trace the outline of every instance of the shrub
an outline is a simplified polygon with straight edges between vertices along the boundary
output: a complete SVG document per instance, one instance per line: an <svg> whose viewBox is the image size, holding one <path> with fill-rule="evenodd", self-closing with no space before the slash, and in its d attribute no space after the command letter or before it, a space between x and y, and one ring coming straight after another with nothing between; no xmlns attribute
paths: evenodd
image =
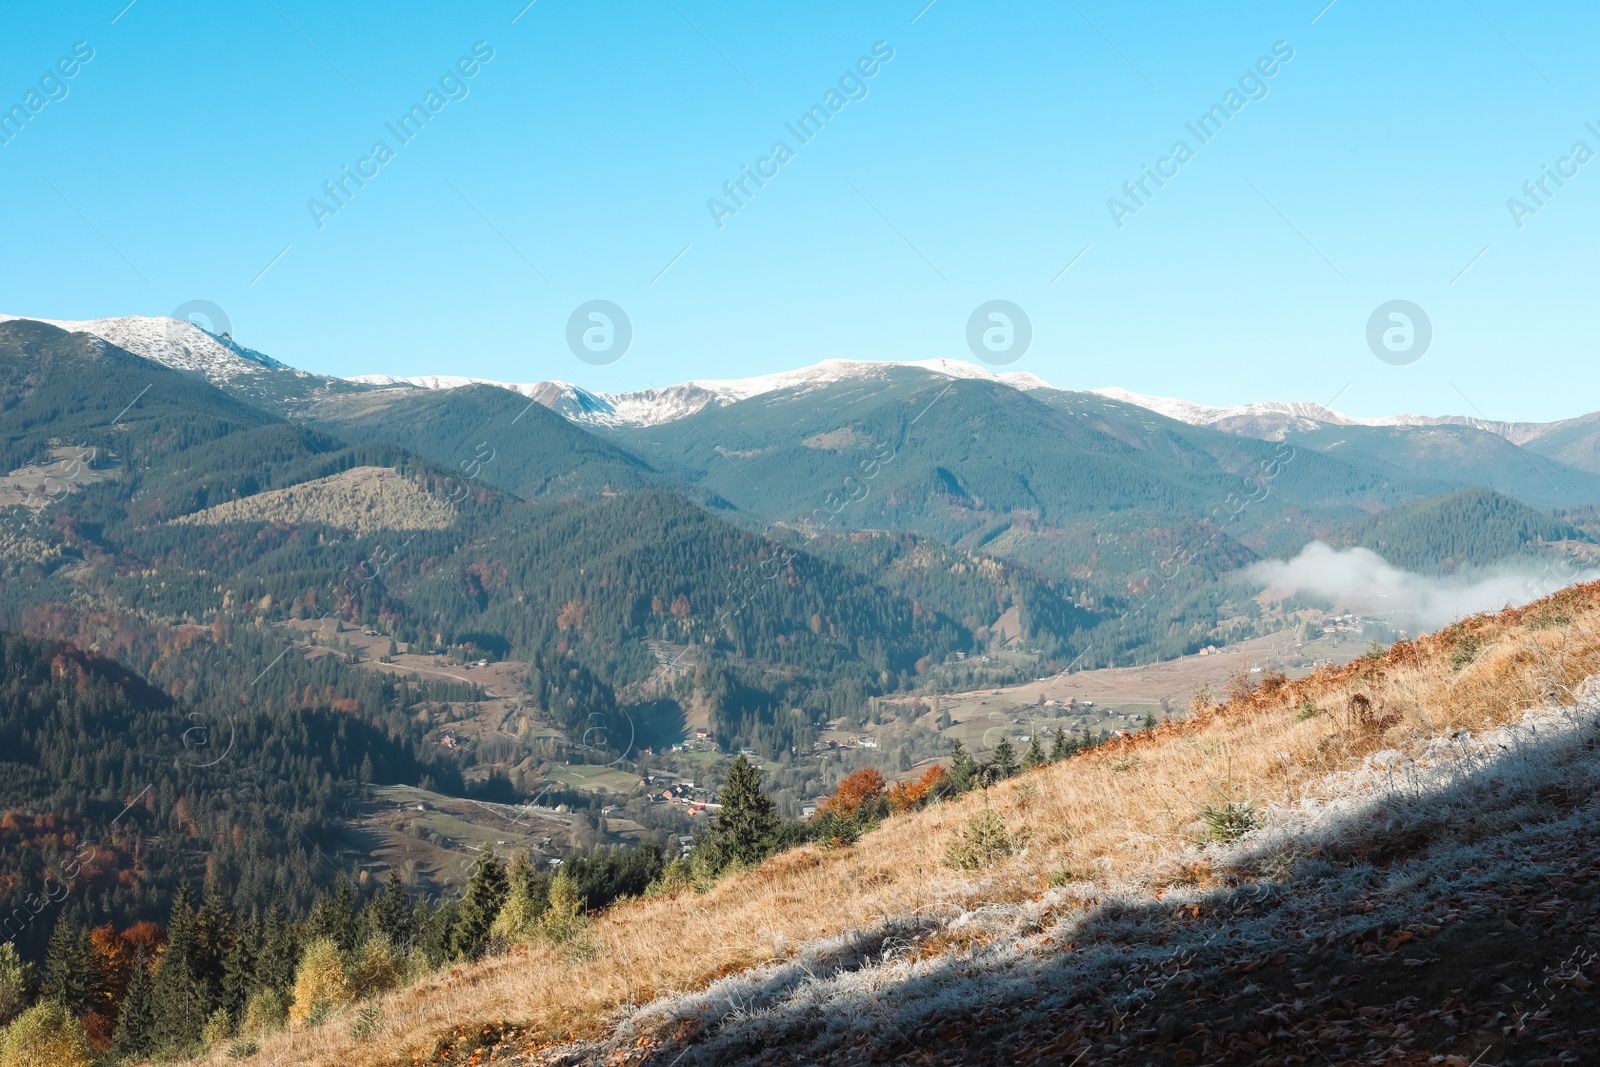
<svg viewBox="0 0 1600 1067"><path fill-rule="evenodd" d="M229 1058L235 1060L243 1060L254 1056L258 1051L258 1044L254 1040L246 1039L239 1039L228 1046L227 1053Z"/></svg>
<svg viewBox="0 0 1600 1067"><path fill-rule="evenodd" d="M1011 854L1020 843L1007 829L1000 817L988 807L970 818L946 848L946 861L949 866L963 870L979 870L988 868Z"/></svg>
<svg viewBox="0 0 1600 1067"><path fill-rule="evenodd" d="M229 1040L233 1035L233 1022L228 1012L223 1008L217 1008L208 1018L202 1031L202 1040L207 1048L214 1048Z"/></svg>
<svg viewBox="0 0 1600 1067"><path fill-rule="evenodd" d="M1452 671L1459 671L1472 663L1476 658L1484 643L1481 638L1474 635L1464 635L1458 638L1449 655L1449 664Z"/></svg>
<svg viewBox="0 0 1600 1067"><path fill-rule="evenodd" d="M366 1041L375 1035L382 1023L383 1013L381 1005L364 1005L358 1012L350 1027L350 1037L356 1041Z"/></svg>
<svg viewBox="0 0 1600 1067"><path fill-rule="evenodd" d="M82 1029L65 1008L58 1001L46 1000L23 1013L5 1030L0 1040L0 1067L90 1067L94 1057L87 1038Z"/></svg>
<svg viewBox="0 0 1600 1067"><path fill-rule="evenodd" d="M1253 801L1240 801L1225 799L1218 804L1202 807L1201 815L1207 826L1211 839L1220 842L1228 842L1238 839L1256 827L1259 817L1257 806Z"/></svg>
<svg viewBox="0 0 1600 1067"><path fill-rule="evenodd" d="M239 1029L242 1035L260 1036L281 1028L287 1020L290 1006L287 997L277 989L261 988L251 995L244 1010Z"/></svg>

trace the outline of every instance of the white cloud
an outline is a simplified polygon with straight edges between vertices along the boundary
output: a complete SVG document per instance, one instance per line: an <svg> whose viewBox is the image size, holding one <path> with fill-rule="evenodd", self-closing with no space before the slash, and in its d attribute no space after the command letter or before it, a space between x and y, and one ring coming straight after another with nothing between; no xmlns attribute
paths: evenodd
<svg viewBox="0 0 1600 1067"><path fill-rule="evenodd" d="M1375 552L1359 547L1337 550L1320 541L1309 544L1292 561L1264 561L1246 568L1245 577L1264 586L1297 591L1328 598L1359 612L1383 617L1399 627L1416 631L1432 631L1465 616L1512 606L1521 606L1571 584L1600 578L1600 571L1580 571L1568 561L1517 561L1443 578L1425 576L1394 567Z"/></svg>

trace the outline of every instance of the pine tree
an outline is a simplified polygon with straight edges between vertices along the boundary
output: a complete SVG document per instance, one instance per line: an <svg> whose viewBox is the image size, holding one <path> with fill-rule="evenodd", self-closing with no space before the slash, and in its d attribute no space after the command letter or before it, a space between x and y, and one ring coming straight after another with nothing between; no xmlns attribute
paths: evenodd
<svg viewBox="0 0 1600 1067"><path fill-rule="evenodd" d="M384 935L393 946L404 948L410 945L412 938L412 907L397 871L391 869L384 889L366 909L365 923L369 937L380 934Z"/></svg>
<svg viewBox="0 0 1600 1067"><path fill-rule="evenodd" d="M985 777L995 781L1007 779L1015 775L1018 769L1017 756L1009 737L1003 736L994 749L989 762L985 768Z"/></svg>
<svg viewBox="0 0 1600 1067"><path fill-rule="evenodd" d="M235 1022L242 1019L244 1009L256 987L256 968L261 949L259 915L253 908L250 916L242 923L234 938L224 964L221 986L221 1006Z"/></svg>
<svg viewBox="0 0 1600 1067"><path fill-rule="evenodd" d="M155 1024L152 999L153 992L143 944L136 947L130 980L123 997L113 1040L113 1054L120 1059L140 1059L151 1053Z"/></svg>
<svg viewBox="0 0 1600 1067"><path fill-rule="evenodd" d="M1075 744L1062 727L1058 725L1051 748L1050 755L1051 762L1058 762L1069 757L1076 748Z"/></svg>
<svg viewBox="0 0 1600 1067"><path fill-rule="evenodd" d="M168 943L156 971L153 991L154 1045L157 1050L182 1054L198 1046L207 1016L203 990L194 973L197 944L196 920L191 892L187 883L182 882L174 903L168 926Z"/></svg>
<svg viewBox="0 0 1600 1067"><path fill-rule="evenodd" d="M978 784L979 770L976 762L959 739L952 742L951 755L952 764L950 772L952 789L957 795L971 790Z"/></svg>
<svg viewBox="0 0 1600 1067"><path fill-rule="evenodd" d="M488 942L493 923L505 901L509 888L505 868L489 849L484 849L475 864L452 933L452 953L457 959L474 960L481 956Z"/></svg>
<svg viewBox="0 0 1600 1067"><path fill-rule="evenodd" d="M710 829L709 842L724 865L729 862L751 865L758 863L776 849L782 824L771 799L762 792L759 771L741 754L730 767L727 779L717 797L722 809L717 814Z"/></svg>
<svg viewBox="0 0 1600 1067"><path fill-rule="evenodd" d="M332 895L321 895L314 903L306 924L308 939L326 938L332 940L343 954L353 952L359 939L352 888L348 879L342 876L338 880Z"/></svg>
<svg viewBox="0 0 1600 1067"><path fill-rule="evenodd" d="M191 960L191 970L196 983L202 991L205 1015L209 1016L223 1001L223 983L228 959L232 952L236 935L232 915L215 881L207 886L202 905L195 918L195 950Z"/></svg>
<svg viewBox="0 0 1600 1067"><path fill-rule="evenodd" d="M269 907L263 928L260 951L256 962L255 975L257 987L273 990L286 998L292 988L297 964L297 955L293 929L285 920L278 904L274 903Z"/></svg>
<svg viewBox="0 0 1600 1067"><path fill-rule="evenodd" d="M74 1018L88 1010L90 999L91 951L87 931L79 925L67 910L63 909L59 914L48 945L41 990L42 997L59 1001Z"/></svg>
<svg viewBox="0 0 1600 1067"><path fill-rule="evenodd" d="M1036 732L1030 739L1030 743L1022 759L1022 769L1029 770L1049 762L1039 736Z"/></svg>

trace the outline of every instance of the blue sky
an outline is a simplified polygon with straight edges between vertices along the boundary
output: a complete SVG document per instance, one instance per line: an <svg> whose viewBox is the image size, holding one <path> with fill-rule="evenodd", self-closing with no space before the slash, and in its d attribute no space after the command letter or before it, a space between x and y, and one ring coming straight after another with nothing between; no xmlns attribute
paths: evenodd
<svg viewBox="0 0 1600 1067"><path fill-rule="evenodd" d="M240 342L321 373L455 373L522 381L556 377L607 390L780 370L835 356L866 359L971 358L964 335L971 310L996 297L1021 305L1033 322L1033 347L1013 368L1073 389L1111 385L1212 403L1306 398L1365 415L1410 411L1545 420L1597 409L1593 316L1600 159L1587 163L1517 228L1506 202L1584 141L1600 152L1594 5L1464 0L1385 5L1364 1L1227 5L935 1L754 5L695 0L323 5L300 0L242 0L225 8L172 0L35 5L10 15L0 46L0 107L53 95L0 148L8 253L0 258L0 312L62 318L164 313L197 298L226 308ZM563 339L570 312L597 297L618 303L634 322L633 348L609 367L579 362ZM1397 367L1376 359L1364 336L1372 310L1392 298L1414 301L1432 319L1434 342L1421 361ZM1207 144L1186 130L1280 43L1294 52ZM808 144L786 129L875 50L894 50ZM706 203L782 139L793 155L720 229ZM1194 155L1118 229L1106 203L1182 139ZM319 227L308 203L348 165L377 172ZM386 128L444 80L440 109L408 144ZM71 78L44 82L81 41L94 50ZM363 164L381 139L394 158ZM473 76L447 80L464 56Z"/></svg>

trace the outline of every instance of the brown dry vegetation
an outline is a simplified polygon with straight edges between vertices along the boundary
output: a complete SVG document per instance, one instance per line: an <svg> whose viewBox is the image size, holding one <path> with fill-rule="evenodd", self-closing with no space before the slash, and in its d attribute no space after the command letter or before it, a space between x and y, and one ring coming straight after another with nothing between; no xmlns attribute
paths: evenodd
<svg viewBox="0 0 1600 1067"><path fill-rule="evenodd" d="M1396 645L1380 659L1365 659L1297 681L1271 679L1252 695L1015 778L987 791L898 817L848 849L794 849L705 893L630 901L598 917L575 944L526 946L476 965L463 965L383 998L383 1024L363 1043L349 1037L350 1008L315 1030L299 1029L265 1038L252 1062L361 1067L412 1062L446 1032L487 1021L516 1019L555 1037L599 1033L618 1011L792 953L799 945L891 915L985 901L1028 899L1043 892L1052 873L1111 887L1205 882L1211 877L1193 847L1205 834L1199 811L1225 790L1240 798L1291 803L1312 793L1319 781L1381 746L1400 747L1459 728L1476 730L1509 721L1530 705L1569 697L1586 677L1600 671L1600 584L1573 588L1525 608L1472 619L1434 635ZM963 875L944 866L945 845L985 803L1029 838L1028 850L992 871ZM924 952L961 946L923 945Z"/></svg>

